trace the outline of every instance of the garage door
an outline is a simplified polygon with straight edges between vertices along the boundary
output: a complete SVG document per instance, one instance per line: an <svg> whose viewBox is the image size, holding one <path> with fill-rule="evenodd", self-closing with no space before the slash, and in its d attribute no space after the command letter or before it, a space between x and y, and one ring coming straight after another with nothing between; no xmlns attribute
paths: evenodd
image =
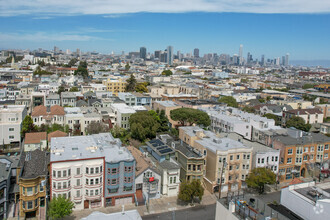
<svg viewBox="0 0 330 220"><path fill-rule="evenodd" d="M115 205L119 205L132 204L132 197L127 197L125 198L119 198L115 200Z"/></svg>
<svg viewBox="0 0 330 220"><path fill-rule="evenodd" d="M169 188L168 191L168 196L177 196L177 188L175 187L171 187L173 188Z"/></svg>

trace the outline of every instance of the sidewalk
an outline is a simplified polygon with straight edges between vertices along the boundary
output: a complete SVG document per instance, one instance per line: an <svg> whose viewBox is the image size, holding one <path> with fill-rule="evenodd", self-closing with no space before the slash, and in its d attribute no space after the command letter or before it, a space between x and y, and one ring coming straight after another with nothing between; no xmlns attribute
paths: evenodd
<svg viewBox="0 0 330 220"><path fill-rule="evenodd" d="M178 203L177 197L163 197L161 198L155 199L151 199L150 202L150 212L148 212L146 206L135 206L135 204L131 204L127 205L124 206L125 210L129 210L136 209L142 217L143 216L151 214L161 213L170 211L186 209L187 208L191 208L191 206L189 205L183 205ZM69 220L74 219L80 219L89 215L93 212L96 211L107 213L121 212L123 207L119 206L115 206L113 207L104 207L96 209L88 209L84 210L74 211L71 216L64 218ZM215 195L210 194L206 189L201 203L202 204L195 204L195 206L204 205L208 205L215 204L217 199L216 199Z"/></svg>

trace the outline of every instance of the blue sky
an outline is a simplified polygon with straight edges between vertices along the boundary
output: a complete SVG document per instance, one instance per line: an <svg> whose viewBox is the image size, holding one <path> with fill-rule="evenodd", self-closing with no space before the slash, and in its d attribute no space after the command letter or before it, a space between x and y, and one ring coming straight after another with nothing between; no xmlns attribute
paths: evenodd
<svg viewBox="0 0 330 220"><path fill-rule="evenodd" d="M186 4L184 0L173 0L165 1L161 0L158 6L151 7L149 3L152 0L142 0L146 4L144 8L132 0L111 0L116 6L106 4L102 8L102 0L92 1L97 6L98 1L101 5L97 7L86 3L91 1L77 0L82 4L78 7L72 3L67 5L61 4L62 0L49 0L49 4L42 7L37 7L39 1L17 1L7 0L14 5L9 6L5 3L0 3L0 49L34 49L38 48L51 49L56 45L62 49L74 50L79 47L82 51L96 51L104 53L127 51L138 51L140 46L146 46L148 51L163 50L169 45L174 46L175 51L179 50L185 53L190 52L195 48L200 48L200 53L238 53L239 45L244 44L244 56L250 51L254 58L260 58L261 54L265 54L267 58L279 57L289 52L292 60L314 60L319 59L330 60L330 3L319 0L315 1L313 7L308 0L278 0L282 5L268 5L262 0L242 0L242 5L229 3L233 1L225 0L216 1L210 0L192 0L193 6ZM118 4L120 2L125 2L133 7ZM307 5L300 7L300 2L306 2ZM177 7L169 6L169 3L176 4ZM221 6L218 2L225 2ZM286 6L287 2L292 2Z"/></svg>

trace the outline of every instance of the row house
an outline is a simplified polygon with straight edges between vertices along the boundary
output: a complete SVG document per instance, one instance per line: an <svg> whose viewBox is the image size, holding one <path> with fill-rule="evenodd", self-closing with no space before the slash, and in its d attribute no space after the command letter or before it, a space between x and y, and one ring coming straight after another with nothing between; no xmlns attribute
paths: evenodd
<svg viewBox="0 0 330 220"><path fill-rule="evenodd" d="M76 210L132 203L134 202L135 186L135 159L126 148L122 147L119 139L114 139L110 133L102 133L89 136L64 137L52 138L51 145L50 168L50 193L51 199L60 195L73 201L75 205Z"/></svg>
<svg viewBox="0 0 330 220"><path fill-rule="evenodd" d="M45 106L48 106L61 105L60 100L60 95L56 93L51 93L46 96L46 101Z"/></svg>
<svg viewBox="0 0 330 220"><path fill-rule="evenodd" d="M72 92L62 92L61 95L61 106L66 107L75 107L76 105L76 94Z"/></svg>
<svg viewBox="0 0 330 220"><path fill-rule="evenodd" d="M299 117L304 119L305 123L309 124L322 123L323 123L323 113L320 109L316 108L311 108L313 109L297 109L286 111L283 112L282 123L282 125L285 125L287 121L291 119L293 117Z"/></svg>
<svg viewBox="0 0 330 220"><path fill-rule="evenodd" d="M65 125L65 112L63 107L58 105L48 106L47 107L42 105L35 107L31 115L33 120L34 124L40 126L43 124L48 124L46 125L57 123L55 124Z"/></svg>
<svg viewBox="0 0 330 220"><path fill-rule="evenodd" d="M47 182L48 171L49 157L49 152L39 150L25 152L21 152L21 155L17 170L19 175L17 176L19 188L19 216L23 218L28 218L35 217L39 219L45 219L46 211Z"/></svg>
<svg viewBox="0 0 330 220"><path fill-rule="evenodd" d="M204 183L208 191L214 192L219 190L220 180L222 184L221 191L234 191L245 187L245 180L252 167L252 148L239 141L234 140L227 137L219 138L213 132L207 131L195 126L179 127L179 137L181 140L200 152L205 158L204 163L205 167L204 174Z"/></svg>
<svg viewBox="0 0 330 220"><path fill-rule="evenodd" d="M325 135L318 133L308 133L295 129L288 129L288 133L285 135L280 135L272 137L272 142L271 146L275 149L280 150L280 159L278 179L281 182L290 182L293 178L306 177L310 176L315 178L315 164L322 164L324 161L329 160L329 156L330 152L329 148L330 142L330 138Z"/></svg>

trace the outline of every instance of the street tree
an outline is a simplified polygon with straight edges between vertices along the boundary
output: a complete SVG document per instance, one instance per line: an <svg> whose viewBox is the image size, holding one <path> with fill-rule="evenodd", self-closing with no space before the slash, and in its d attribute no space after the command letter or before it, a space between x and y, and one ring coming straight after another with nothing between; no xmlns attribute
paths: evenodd
<svg viewBox="0 0 330 220"><path fill-rule="evenodd" d="M269 113L267 113L263 116L269 119L273 119L274 120L276 125L281 125L281 121L279 117L279 116Z"/></svg>
<svg viewBox="0 0 330 220"><path fill-rule="evenodd" d="M220 101L218 102L225 103L228 105L226 106L233 107L237 108L238 107L238 103L237 103L236 99L231 96L224 96L220 98L219 100Z"/></svg>
<svg viewBox="0 0 330 220"><path fill-rule="evenodd" d="M79 65L77 69L77 70L74 71L74 75L82 76L83 78L87 78L88 76L88 72L87 68L80 65Z"/></svg>
<svg viewBox="0 0 330 220"><path fill-rule="evenodd" d="M310 124L306 124L303 118L296 116L295 116L291 118L286 122L286 126L287 128L294 127L297 129L308 132L310 130L311 126Z"/></svg>
<svg viewBox="0 0 330 220"><path fill-rule="evenodd" d="M264 191L264 188L265 184L274 184L276 181L276 177L275 173L271 170L267 168L264 167L260 168L254 168L251 172L246 179L246 184L247 182L248 187L256 189L261 195Z"/></svg>
<svg viewBox="0 0 330 220"><path fill-rule="evenodd" d="M58 92L57 92L60 96L61 94L61 93L65 91L64 85L63 87L62 85L58 87Z"/></svg>
<svg viewBox="0 0 330 220"><path fill-rule="evenodd" d="M50 218L51 219L62 219L66 216L67 216L71 215L72 211L72 210L74 207L74 203L69 199L67 199L62 196L57 196L59 197L53 197L48 206L48 215Z"/></svg>
<svg viewBox="0 0 330 220"><path fill-rule="evenodd" d="M208 114L200 110L189 108L179 108L171 111L170 114L171 119L175 121L179 121L182 126L190 125L190 126L194 124L199 125L206 127L208 127L209 126L211 122L209 117Z"/></svg>
<svg viewBox="0 0 330 220"><path fill-rule="evenodd" d="M109 132L109 126L108 126L105 124L101 122L93 121L91 121L90 124L88 124L86 128L86 132L89 134L97 134L107 132Z"/></svg>
<svg viewBox="0 0 330 220"><path fill-rule="evenodd" d="M201 202L202 198L203 194L204 196L204 189L202 186L200 181L198 180L194 180L190 182L185 182L181 183L178 198L183 201L193 203L194 199L194 198L198 197Z"/></svg>
<svg viewBox="0 0 330 220"><path fill-rule="evenodd" d="M125 71L128 71L130 68L129 62L127 62L125 66Z"/></svg>
<svg viewBox="0 0 330 220"><path fill-rule="evenodd" d="M71 87L69 91L72 92L78 92L80 90L78 88L74 86L75 87Z"/></svg>

